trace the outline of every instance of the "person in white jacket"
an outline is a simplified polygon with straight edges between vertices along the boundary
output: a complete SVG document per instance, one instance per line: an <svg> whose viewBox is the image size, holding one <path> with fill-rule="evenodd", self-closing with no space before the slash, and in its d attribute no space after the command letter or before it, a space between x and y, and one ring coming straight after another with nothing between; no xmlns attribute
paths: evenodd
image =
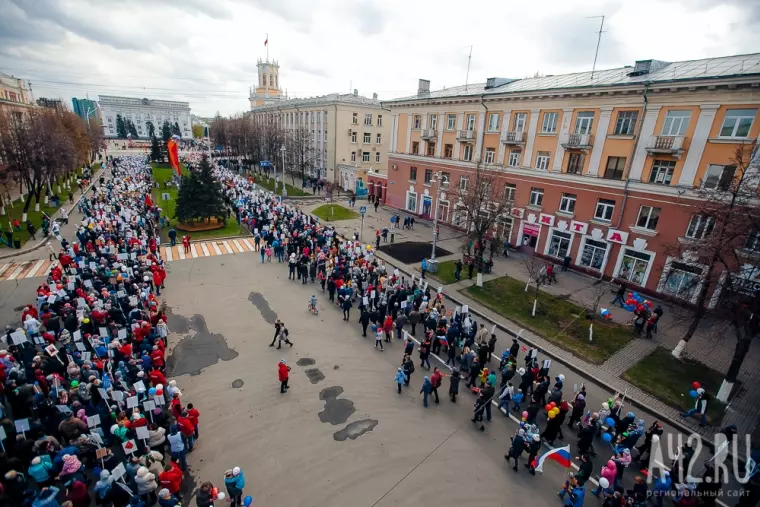
<svg viewBox="0 0 760 507"><path fill-rule="evenodd" d="M155 424L149 424L149 437L147 442L149 447L152 449L162 449L166 440L165 429Z"/></svg>
<svg viewBox="0 0 760 507"><path fill-rule="evenodd" d="M142 466L136 471L135 482L137 489L137 494L142 497L145 501L151 505L152 505L157 501L155 490L157 489L158 485L154 474L150 473L147 467Z"/></svg>

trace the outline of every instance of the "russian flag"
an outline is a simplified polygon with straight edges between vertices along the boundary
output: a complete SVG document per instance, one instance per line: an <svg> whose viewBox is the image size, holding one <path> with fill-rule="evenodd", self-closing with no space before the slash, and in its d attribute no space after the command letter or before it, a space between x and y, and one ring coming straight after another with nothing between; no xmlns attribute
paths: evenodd
<svg viewBox="0 0 760 507"><path fill-rule="evenodd" d="M532 464L533 468L537 471L543 472L542 467L546 459L554 461L568 469L571 465L570 445L567 446L559 448L555 448L537 458Z"/></svg>

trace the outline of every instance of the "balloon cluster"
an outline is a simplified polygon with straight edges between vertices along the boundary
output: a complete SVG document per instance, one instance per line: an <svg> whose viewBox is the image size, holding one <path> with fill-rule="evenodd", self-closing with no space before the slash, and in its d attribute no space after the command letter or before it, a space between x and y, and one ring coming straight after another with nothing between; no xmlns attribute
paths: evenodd
<svg viewBox="0 0 760 507"><path fill-rule="evenodd" d="M701 388L701 384L697 381L696 381L691 384L692 389L690 392L690 396L695 399L699 396L698 390Z"/></svg>
<svg viewBox="0 0 760 507"><path fill-rule="evenodd" d="M547 412L548 418L552 419L558 415L560 411L559 406L558 408L556 402L551 402L544 407Z"/></svg>
<svg viewBox="0 0 760 507"><path fill-rule="evenodd" d="M607 308L602 308L600 311L600 316L604 318L605 319L610 320L612 319L612 315L611 314Z"/></svg>
<svg viewBox="0 0 760 507"><path fill-rule="evenodd" d="M647 307L651 308L655 305L651 301L644 298L637 292L629 292L625 303L623 307L627 311L631 312L635 311L640 312Z"/></svg>

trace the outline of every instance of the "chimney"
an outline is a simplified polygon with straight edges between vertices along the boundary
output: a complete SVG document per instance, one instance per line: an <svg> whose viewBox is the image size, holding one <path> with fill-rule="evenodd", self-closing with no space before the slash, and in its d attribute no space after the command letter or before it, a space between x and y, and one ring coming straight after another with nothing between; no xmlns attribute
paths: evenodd
<svg viewBox="0 0 760 507"><path fill-rule="evenodd" d="M354 89L353 91L353 95L354 97L358 97L358 89Z"/></svg>
<svg viewBox="0 0 760 507"><path fill-rule="evenodd" d="M373 97L372 97L374 101L377 101L378 97L378 94L377 93L373 93Z"/></svg>
<svg viewBox="0 0 760 507"><path fill-rule="evenodd" d="M418 95L430 94L430 81L428 80L423 79L419 79L418 84Z"/></svg>

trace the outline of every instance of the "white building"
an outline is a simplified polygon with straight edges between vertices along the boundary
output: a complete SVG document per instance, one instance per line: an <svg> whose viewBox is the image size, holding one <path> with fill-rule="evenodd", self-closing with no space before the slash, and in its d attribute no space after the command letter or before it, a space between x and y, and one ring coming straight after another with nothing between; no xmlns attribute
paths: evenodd
<svg viewBox="0 0 760 507"><path fill-rule="evenodd" d="M147 121L152 122L156 130L156 135L160 135L160 129L165 120L171 124L178 123L182 138L192 138L191 119L191 110L188 102L183 102L114 96L106 96L100 95L99 100L105 137L117 137L116 123L117 115L121 115L126 120L131 120L134 124L140 138L148 138Z"/></svg>

